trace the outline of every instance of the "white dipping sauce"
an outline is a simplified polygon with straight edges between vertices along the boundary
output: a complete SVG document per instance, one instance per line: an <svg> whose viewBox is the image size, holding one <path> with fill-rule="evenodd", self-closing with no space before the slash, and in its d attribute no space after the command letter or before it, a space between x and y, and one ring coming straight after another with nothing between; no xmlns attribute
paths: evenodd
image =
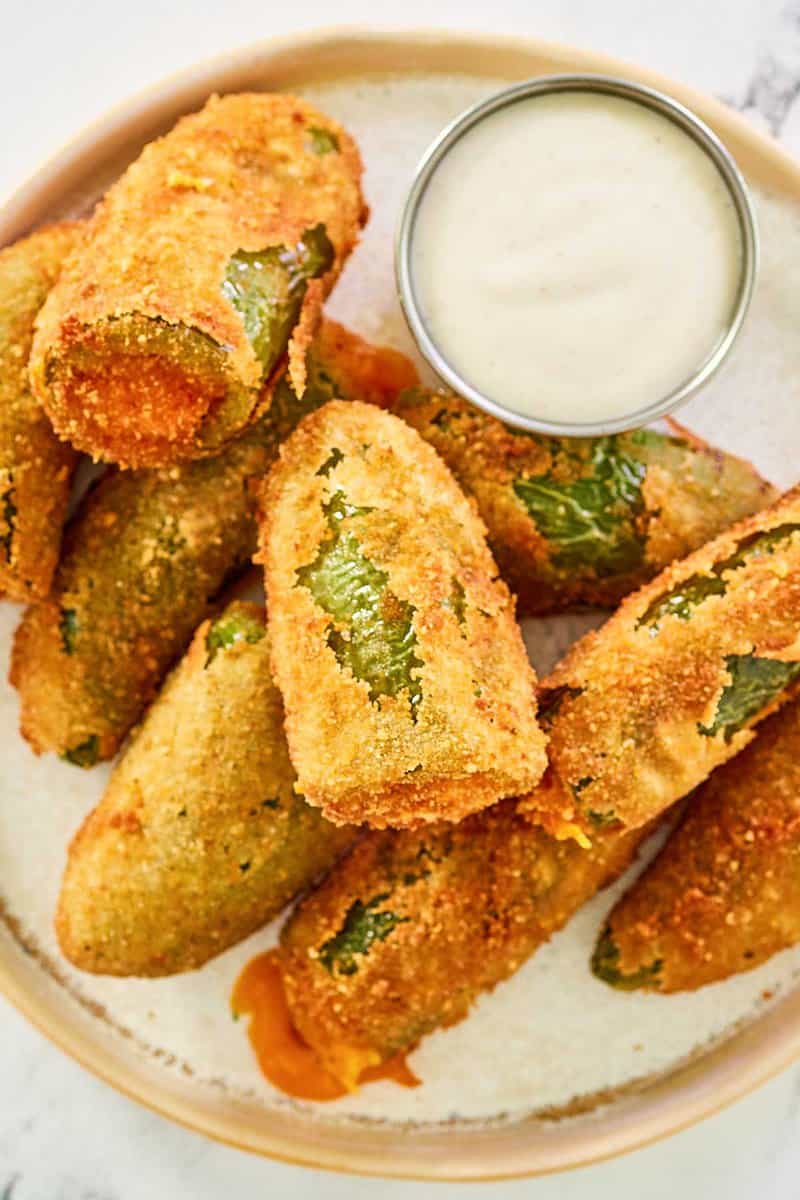
<svg viewBox="0 0 800 1200"><path fill-rule="evenodd" d="M417 303L432 340L461 377L504 408L549 421L580 423L622 417L659 401L694 374L725 335L735 306L742 266L742 237L732 197L716 165L689 135L669 119L637 102L598 93L575 91L528 97L502 108L478 122L455 142L435 169L418 207L411 251L412 278Z"/></svg>

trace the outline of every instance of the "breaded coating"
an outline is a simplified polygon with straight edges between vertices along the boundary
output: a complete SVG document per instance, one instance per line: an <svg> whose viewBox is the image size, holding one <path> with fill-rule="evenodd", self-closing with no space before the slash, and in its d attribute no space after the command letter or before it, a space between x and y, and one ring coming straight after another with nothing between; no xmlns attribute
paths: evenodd
<svg viewBox="0 0 800 1200"><path fill-rule="evenodd" d="M771 507L731 528L630 596L602 628L580 639L545 681L540 692L542 720L549 734L549 786L538 790L530 805L554 833L573 822L587 833L614 822L632 828L650 820L705 779L714 768L740 752L754 736L753 726L792 694L800 678L800 488L793 489Z"/></svg>
<svg viewBox="0 0 800 1200"><path fill-rule="evenodd" d="M412 825L439 819L456 820L507 795L518 794L538 781L545 767L544 738L536 723L535 681L514 616L513 600L497 574L479 517L433 449L402 421L371 406L333 401L304 420L286 443L262 490L261 550L271 622L274 672L286 705L288 741L301 792L332 820L384 827Z"/></svg>
<svg viewBox="0 0 800 1200"><path fill-rule="evenodd" d="M351 400L355 399L384 408L394 408L400 392L414 386L418 379L416 368L410 359L400 352L388 346L376 346L339 323L324 316L318 328L308 354L306 372L307 381L302 400L298 398L286 373L282 376L274 390L271 405L264 424L270 431L276 449L294 430L302 418L332 398Z"/></svg>
<svg viewBox="0 0 800 1200"><path fill-rule="evenodd" d="M285 742L281 701L269 672L269 647L263 608L234 602L221 616L200 626L184 659L171 675L115 769L104 796L72 841L58 905L56 928L63 954L80 969L102 974L160 976L196 968L272 919L296 893L317 879L353 840L356 831L331 825L293 792L294 778Z"/></svg>
<svg viewBox="0 0 800 1200"><path fill-rule="evenodd" d="M397 405L399 393L413 388L418 382L418 373L413 363L404 353L387 346L376 346L332 319L325 317L320 323L312 347L317 363L338 383L334 393L343 398L356 398L382 408L393 408ZM295 429L296 420L289 430L281 430L282 439Z"/></svg>
<svg viewBox="0 0 800 1200"><path fill-rule="evenodd" d="M31 393L27 368L36 316L57 278L64 261L76 244L80 226L73 221L47 227L0 251L0 594L13 600L28 601L42 598L48 593L56 565L72 475L78 457L75 451L56 437L43 410Z"/></svg>
<svg viewBox="0 0 800 1200"><path fill-rule="evenodd" d="M800 703L794 701L766 722L753 743L734 761L718 769L692 797L683 820L659 854L612 911L591 963L596 976L624 990L643 988L665 992L692 990L760 965L777 952L800 942Z"/></svg>
<svg viewBox="0 0 800 1200"><path fill-rule="evenodd" d="M347 1087L354 1087L362 1070L412 1048L423 1035L463 1019L477 996L511 975L600 888L629 866L641 834L603 833L590 850L581 850L574 841L558 842L517 814L514 801L504 801L455 825L436 824L419 831L372 833L365 837L293 914L281 933L281 970L293 1024L327 1069Z"/></svg>
<svg viewBox="0 0 800 1200"><path fill-rule="evenodd" d="M249 435L219 457L165 470L136 473L113 471L88 492L65 531L63 550L50 597L27 611L15 635L9 678L21 695L21 731L36 753L52 751L78 766L87 767L111 757L156 692L162 678L209 610L211 598L249 561L255 532L246 482L265 463L270 448Z"/></svg>
<svg viewBox="0 0 800 1200"><path fill-rule="evenodd" d="M86 496L66 531L64 550L50 598L28 611L17 633L12 656L11 682L20 690L22 732L37 753L52 751L83 767L111 757L155 693L167 669L184 648L222 586L252 558L257 538L250 478L264 474L277 453L278 444L304 414L335 396L366 395L385 403L416 374L411 363L395 351L372 346L335 323L325 321L308 357L308 384L300 401L285 378L277 386L272 409L217 457L160 470L110 473Z"/></svg>
<svg viewBox="0 0 800 1200"><path fill-rule="evenodd" d="M401 394L395 411L437 449L466 492L474 497L488 530L490 545L503 576L516 596L521 614L555 613L576 605L613 606L675 559L687 555L734 522L758 511L776 498L778 493L745 461L705 445L682 431L671 437L649 429L595 438L549 438L513 429L455 396L418 389Z"/></svg>
<svg viewBox="0 0 800 1200"><path fill-rule="evenodd" d="M31 361L32 383L57 432L93 457L135 468L161 466L216 453L255 418L267 384L287 354L292 387L301 397L305 378L305 353L322 304L356 241L366 213L360 186L362 166L356 145L342 127L297 97L273 94L212 96L201 111L182 118L167 135L149 144L109 191L89 222L86 240L61 277L39 317Z"/></svg>

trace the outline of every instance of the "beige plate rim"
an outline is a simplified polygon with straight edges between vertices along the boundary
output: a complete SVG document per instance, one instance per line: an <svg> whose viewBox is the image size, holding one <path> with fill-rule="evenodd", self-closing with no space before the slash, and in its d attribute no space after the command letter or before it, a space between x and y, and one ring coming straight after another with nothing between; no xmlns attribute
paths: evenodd
<svg viewBox="0 0 800 1200"><path fill-rule="evenodd" d="M225 1143L283 1161L346 1172L407 1178L448 1180L493 1179L538 1175L588 1164L642 1147L705 1118L760 1085L800 1056L800 991L790 994L759 1019L695 1061L627 1093L593 1117L550 1123L532 1119L483 1127L361 1128L314 1120L292 1108L269 1111L200 1087L141 1060L122 1039L111 1040L100 1021L65 1000L54 982L8 932L0 937L0 991L44 1036L118 1091L184 1126ZM738 113L684 85L605 55L531 38L431 30L337 27L266 40L224 54L181 71L114 108L58 151L8 200L0 213L0 247L43 221L65 213L100 161L106 170L129 159L141 143L167 128L179 113L198 107L210 92L262 87L285 88L304 81L370 74L444 73L519 79L542 73L581 71L615 74L666 91L699 113L728 144L747 173L763 186L800 199L800 166L770 138L755 131Z"/></svg>

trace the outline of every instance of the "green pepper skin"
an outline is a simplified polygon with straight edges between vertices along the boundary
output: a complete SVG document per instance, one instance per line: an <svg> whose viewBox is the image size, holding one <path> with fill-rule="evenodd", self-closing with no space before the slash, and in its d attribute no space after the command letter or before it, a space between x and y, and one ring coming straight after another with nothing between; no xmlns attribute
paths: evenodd
<svg viewBox="0 0 800 1200"><path fill-rule="evenodd" d="M465 490L475 498L501 572L517 597L520 614L541 614L586 605L611 608L673 560L684 556L736 521L766 506L777 494L747 462L701 444L689 435L668 436L648 429L593 439L549 438L514 430L456 397L417 389L402 394L395 411L435 446Z"/></svg>
<svg viewBox="0 0 800 1200"><path fill-rule="evenodd" d="M325 274L333 264L334 252L323 225L305 231L302 238L293 247L274 247L262 252L237 252L229 261L222 287L223 292L242 318L247 337L261 366L263 378L268 378L288 345L293 326L297 322L309 282Z"/></svg>
<svg viewBox="0 0 800 1200"><path fill-rule="evenodd" d="M104 797L72 841L55 923L62 951L79 968L99 974L161 976L197 968L274 917L296 893L312 884L352 842L355 830L331 825L297 795L283 731L283 708L269 671L269 642L262 608L235 601L219 618L200 626L190 647L134 735L111 778Z"/></svg>

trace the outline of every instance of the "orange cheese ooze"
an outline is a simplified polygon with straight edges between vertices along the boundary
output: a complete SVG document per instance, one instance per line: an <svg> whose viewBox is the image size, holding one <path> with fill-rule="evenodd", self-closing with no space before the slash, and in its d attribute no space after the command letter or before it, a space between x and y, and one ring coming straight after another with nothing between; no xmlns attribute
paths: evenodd
<svg viewBox="0 0 800 1200"><path fill-rule="evenodd" d="M272 950L256 957L246 966L236 982L231 1000L234 1015L250 1015L249 1036L261 1072L276 1088L295 1098L320 1102L334 1100L347 1094L347 1089L322 1066L314 1052L303 1040L292 1025L284 990L277 951ZM385 1062L362 1071L358 1083L362 1084L388 1078L404 1087L417 1087L420 1082L407 1065L404 1055L398 1054Z"/></svg>

